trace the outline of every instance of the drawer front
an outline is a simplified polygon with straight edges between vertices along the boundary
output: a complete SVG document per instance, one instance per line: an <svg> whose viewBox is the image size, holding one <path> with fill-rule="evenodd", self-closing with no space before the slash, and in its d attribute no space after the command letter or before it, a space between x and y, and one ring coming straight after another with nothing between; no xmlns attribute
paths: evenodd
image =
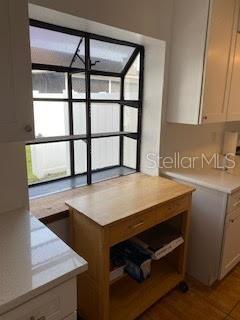
<svg viewBox="0 0 240 320"><path fill-rule="evenodd" d="M110 239L110 246L130 238L168 219L176 215L189 209L189 196L185 196L178 199L172 201L162 206L157 207L150 209L142 214L138 214L134 217L132 217L124 221L118 223L111 226L109 231Z"/></svg>
<svg viewBox="0 0 240 320"><path fill-rule="evenodd" d="M189 210L189 197L187 196L183 197L182 197L164 205L156 208L156 215L157 223L161 223L161 222L173 217L182 212Z"/></svg>
<svg viewBox="0 0 240 320"><path fill-rule="evenodd" d="M110 245L113 245L120 242L128 239L150 228L155 225L156 225L156 210L154 209L149 209L149 210L141 214L137 214L135 217L131 217L128 219L118 223L110 227L109 233L110 241Z"/></svg>
<svg viewBox="0 0 240 320"><path fill-rule="evenodd" d="M36 297L7 313L1 316L0 315L0 320L61 320L73 313L74 313L77 308L77 298L76 279L74 278L48 291L47 292Z"/></svg>
<svg viewBox="0 0 240 320"><path fill-rule="evenodd" d="M235 210L240 208L240 190L228 196L228 200L227 211L230 212L234 211Z"/></svg>

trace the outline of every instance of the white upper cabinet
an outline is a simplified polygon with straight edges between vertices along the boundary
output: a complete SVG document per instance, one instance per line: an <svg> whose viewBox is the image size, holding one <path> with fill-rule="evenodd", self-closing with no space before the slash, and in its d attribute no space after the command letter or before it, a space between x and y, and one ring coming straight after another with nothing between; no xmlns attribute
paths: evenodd
<svg viewBox="0 0 240 320"><path fill-rule="evenodd" d="M234 63L231 76L230 91L230 93L228 103L228 109L227 120L230 121L240 121L240 35L238 35L236 41L236 51L234 57Z"/></svg>
<svg viewBox="0 0 240 320"><path fill-rule="evenodd" d="M0 61L0 70L1 70L0 85L0 142L23 141L32 139L34 135L33 124L32 90L31 69L31 62L29 38L28 0L23 0L19 1L13 0L0 0L0 36L1 40Z"/></svg>
<svg viewBox="0 0 240 320"><path fill-rule="evenodd" d="M240 89L239 91L240 83L240 38L239 13L240 1L238 0L237 4L238 6L238 10L236 10L235 20L234 25L232 48L230 56L229 70L228 81L228 89L226 97L226 103L228 111L227 114L227 121L240 121Z"/></svg>
<svg viewBox="0 0 240 320"><path fill-rule="evenodd" d="M227 113L227 108L225 100L229 62L232 40L234 25L234 18L238 0L175 0L173 26L172 42L170 62L168 99L167 114L167 121L176 123L193 124L220 122L226 121Z"/></svg>

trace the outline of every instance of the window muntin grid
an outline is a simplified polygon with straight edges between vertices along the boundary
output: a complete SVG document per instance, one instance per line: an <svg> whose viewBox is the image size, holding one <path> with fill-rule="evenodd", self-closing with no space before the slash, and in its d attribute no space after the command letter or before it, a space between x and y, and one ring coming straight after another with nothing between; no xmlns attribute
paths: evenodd
<svg viewBox="0 0 240 320"><path fill-rule="evenodd" d="M37 27L45 31L49 31L52 35L47 37L48 42L53 35L56 27L57 33L62 33L68 43L67 50L65 46L65 53L73 53L73 43L76 47L76 37L79 41L71 60L64 58L63 60L69 62L56 65L52 64L53 60L44 64L40 60L33 59L33 73L54 71L59 74L57 88L57 96L52 98L59 102L64 102L68 104L69 114L69 140L67 135L63 140L69 142L71 175L86 174L91 177L93 170L103 169L98 167L94 161L92 153L96 148L95 146L104 145L101 141L119 141L118 145L119 151L114 154L119 159L118 165L124 165L125 162L124 157L127 151L125 146L134 145L134 151L136 154L136 159L140 157L141 116L142 104L142 100L136 99L125 99L124 94L124 88L125 78L134 63L134 70L136 70L136 60L139 61L138 74L138 90L142 93L137 96L142 98L143 80L143 67L144 51L143 47L132 44L128 46L120 41L80 32L78 37L76 29L73 35L69 34L69 30L51 25L37 22ZM94 130L94 119L91 118L92 111L96 113L97 108L108 108L108 104L115 106L115 112L117 104L119 123L119 131L109 132L100 125L101 130ZM109 57L109 64L94 64L91 54L94 52L95 58L108 57L110 52L114 47L117 51L114 58ZM124 107L133 111L126 114L134 115L134 124L126 126L126 122L129 123L124 116ZM34 101L47 101L51 99L41 97L41 91L34 95ZM83 164L79 163L78 151L85 154ZM124 131L124 129L135 127L134 134ZM139 171L140 160L138 159L135 166L136 170ZM42 143L51 143L55 141L51 138L50 140L45 139ZM52 51L56 52L56 48L52 44ZM48 72L49 78L53 75ZM89 171L89 162L92 168ZM59 137L57 142L61 141L61 137ZM37 139L32 144L38 143ZM58 39L64 39L58 35ZM101 83L95 82L101 79ZM125 141L133 141L127 144ZM86 172L83 172L83 168L86 168ZM88 183L91 183L91 179L88 179ZM40 67L41 71L35 69ZM61 73L65 77L60 77ZM60 90L61 97L58 96ZM115 160L113 165L117 165ZM49 86L54 87L53 83ZM31 28L34 28L34 22ZM50 26L50 30L46 29ZM42 46L46 49L46 45ZM89 64L85 63L89 60Z"/></svg>

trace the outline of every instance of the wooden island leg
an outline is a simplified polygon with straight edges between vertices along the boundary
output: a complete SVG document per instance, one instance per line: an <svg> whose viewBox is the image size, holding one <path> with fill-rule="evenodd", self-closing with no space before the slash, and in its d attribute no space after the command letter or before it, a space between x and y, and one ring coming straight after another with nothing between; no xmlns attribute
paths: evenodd
<svg viewBox="0 0 240 320"><path fill-rule="evenodd" d="M180 247L179 258L178 268L179 272L180 273L185 277L186 270L187 254L188 247L189 233L190 224L191 212L191 204L192 200L190 196L189 199L189 206L187 211L182 214L182 221L181 232L184 239L184 244Z"/></svg>
<svg viewBox="0 0 240 320"><path fill-rule="evenodd" d="M96 320L109 320L109 248L107 245L105 229L88 219L84 216L73 210L71 210L70 215L71 224L72 244L73 249L88 262L88 271L78 277L78 311L83 319Z"/></svg>

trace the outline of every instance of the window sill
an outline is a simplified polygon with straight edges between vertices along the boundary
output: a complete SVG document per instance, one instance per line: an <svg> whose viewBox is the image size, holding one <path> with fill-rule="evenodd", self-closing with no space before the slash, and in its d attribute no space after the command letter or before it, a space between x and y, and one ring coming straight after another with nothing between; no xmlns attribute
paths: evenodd
<svg viewBox="0 0 240 320"><path fill-rule="evenodd" d="M69 199L77 197L82 196L90 192L95 193L95 192L113 187L121 183L128 183L136 181L142 174L141 173L137 173L133 170L124 171L124 173L113 176L109 175L112 169L108 169L108 175L102 173L98 178L106 181L102 181L95 179L95 183L89 186L71 187L67 188L70 190L59 191L59 188L55 190L55 194L52 190L51 194L39 195L34 198L30 198L30 210L33 215L44 223L49 223L69 217L68 207L64 203ZM53 183L57 186L57 181ZM39 189L43 186L38 186Z"/></svg>

